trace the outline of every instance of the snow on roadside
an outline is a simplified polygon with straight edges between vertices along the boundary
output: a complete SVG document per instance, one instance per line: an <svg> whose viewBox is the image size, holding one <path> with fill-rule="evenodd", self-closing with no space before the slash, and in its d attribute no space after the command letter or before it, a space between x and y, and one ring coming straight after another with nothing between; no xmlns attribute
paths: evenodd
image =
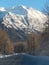
<svg viewBox="0 0 49 65"><path fill-rule="evenodd" d="M18 55L23 54L24 55L26 53L13 53L15 54L5 55L0 54L0 58L11 57L9 56Z"/></svg>

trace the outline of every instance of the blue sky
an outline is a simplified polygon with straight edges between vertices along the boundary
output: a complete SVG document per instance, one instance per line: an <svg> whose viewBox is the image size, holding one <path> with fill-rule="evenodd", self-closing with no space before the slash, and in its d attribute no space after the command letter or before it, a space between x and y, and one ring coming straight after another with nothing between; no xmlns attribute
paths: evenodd
<svg viewBox="0 0 49 65"><path fill-rule="evenodd" d="M43 7L44 9L44 6L47 0L0 0L0 7L4 7L7 8L19 5L21 4L27 6L32 7L36 9L41 11L42 9Z"/></svg>

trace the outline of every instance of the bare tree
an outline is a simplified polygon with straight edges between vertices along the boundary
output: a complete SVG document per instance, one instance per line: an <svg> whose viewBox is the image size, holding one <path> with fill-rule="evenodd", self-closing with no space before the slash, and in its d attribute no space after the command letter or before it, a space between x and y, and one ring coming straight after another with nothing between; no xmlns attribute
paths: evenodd
<svg viewBox="0 0 49 65"><path fill-rule="evenodd" d="M49 55L46 53L49 53L48 49L49 51L49 0L47 0L47 2L45 4L43 11L44 13L47 17L46 23L47 25L44 30L41 37L41 46L40 44L41 50L40 54L43 55Z"/></svg>
<svg viewBox="0 0 49 65"><path fill-rule="evenodd" d="M4 54L8 54L13 53L14 49L13 45L10 40L7 34L4 30L0 29L0 53Z"/></svg>

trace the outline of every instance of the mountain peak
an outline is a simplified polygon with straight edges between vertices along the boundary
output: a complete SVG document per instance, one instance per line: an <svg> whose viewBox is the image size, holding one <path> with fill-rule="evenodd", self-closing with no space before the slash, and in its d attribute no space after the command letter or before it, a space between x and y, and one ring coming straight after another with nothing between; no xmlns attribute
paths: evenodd
<svg viewBox="0 0 49 65"><path fill-rule="evenodd" d="M1 27L3 27L3 29L5 29L8 30L8 32L11 35L11 33L12 33L12 35L14 35L14 37L12 37L13 38L15 37L15 32L17 36L16 37L15 39L18 39L18 38L22 40L23 39L24 40L25 39L26 33L29 33L30 34L31 32L34 32L35 34L42 33L48 24L46 24L47 21L47 16L42 13L40 11L33 9L32 7L26 7L27 6L20 5L12 8L6 9L6 12L4 8L1 8L2 12L0 12L0 20L2 21L0 23L1 23ZM10 30L12 30L10 31ZM14 31L16 31L14 32ZM12 32L10 33L10 32ZM2 25L3 24L3 25ZM14 33L14 34L13 34Z"/></svg>
<svg viewBox="0 0 49 65"><path fill-rule="evenodd" d="M13 9L16 8L21 8L19 7L26 9L27 7L23 5L19 4L21 5L19 5L12 7Z"/></svg>
<svg viewBox="0 0 49 65"><path fill-rule="evenodd" d="M12 28L16 28L14 29L19 28L23 30L24 27L26 29L27 28L31 29L31 31L35 29L35 30L39 31L43 31L43 28L45 28L45 25L43 25L47 22L46 21L47 16L46 16L42 13L37 10L36 10L31 7L27 7L23 5L19 5L17 6L9 9L7 10L6 8L6 11L9 11L7 13L3 13L6 15L1 14L3 18L3 22L2 23L6 26ZM4 8L1 8L4 12L5 10ZM8 15L7 16L7 14L8 14Z"/></svg>
<svg viewBox="0 0 49 65"><path fill-rule="evenodd" d="M27 7L22 5L18 5L18 6L10 8L10 11L16 14L22 15L26 15L27 13Z"/></svg>

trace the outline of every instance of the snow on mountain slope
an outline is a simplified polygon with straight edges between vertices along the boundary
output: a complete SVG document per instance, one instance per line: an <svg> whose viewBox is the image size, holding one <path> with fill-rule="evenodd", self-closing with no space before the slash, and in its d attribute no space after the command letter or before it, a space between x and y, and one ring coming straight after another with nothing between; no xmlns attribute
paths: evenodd
<svg viewBox="0 0 49 65"><path fill-rule="evenodd" d="M0 27L5 30L6 30L6 31L11 39L14 40L19 40L17 39L22 40L26 39L26 33L36 32L35 33L37 34L43 32L46 27L47 26L49 25L45 23L47 23L47 16L40 12L36 10L31 7L28 7L21 5L7 9L4 10L6 11L2 10L4 11L0 11Z"/></svg>
<svg viewBox="0 0 49 65"><path fill-rule="evenodd" d="M13 26L16 30L18 26L20 28L25 28L27 26L24 24L25 22L24 20L24 23L21 21L25 19L24 18L22 15L16 15L10 12L3 18L3 21L5 22L2 22L5 26L10 27L12 28Z"/></svg>
<svg viewBox="0 0 49 65"><path fill-rule="evenodd" d="M7 28L11 28L18 29L18 28L22 30L23 30L23 28L33 31L36 30L40 32L43 32L44 28L47 26L46 21L47 23L46 19L47 21L47 17L42 13L30 7L31 8L25 7L27 6L19 5L21 6L14 7L8 10L8 13L3 17L3 21L2 24L4 24Z"/></svg>

